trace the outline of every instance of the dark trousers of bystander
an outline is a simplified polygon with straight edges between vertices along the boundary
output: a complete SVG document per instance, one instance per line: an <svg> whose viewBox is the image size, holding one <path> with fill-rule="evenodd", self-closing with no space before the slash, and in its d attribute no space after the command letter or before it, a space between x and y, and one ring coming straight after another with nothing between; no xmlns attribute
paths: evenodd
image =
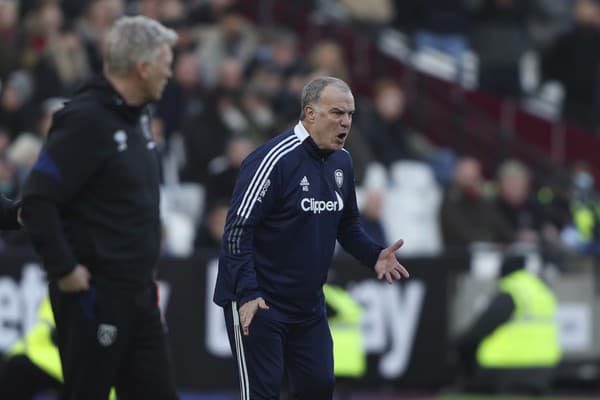
<svg viewBox="0 0 600 400"><path fill-rule="evenodd" d="M155 285L151 281L146 287L136 290L115 289L110 283L92 279L90 290L79 293L66 293L59 290L53 282L50 286L50 296L57 326L57 336L65 380L64 392L67 400L107 400L111 387L115 386L119 400L149 399L166 400L177 400L173 376L171 376L170 359L165 332L158 305Z"/></svg>

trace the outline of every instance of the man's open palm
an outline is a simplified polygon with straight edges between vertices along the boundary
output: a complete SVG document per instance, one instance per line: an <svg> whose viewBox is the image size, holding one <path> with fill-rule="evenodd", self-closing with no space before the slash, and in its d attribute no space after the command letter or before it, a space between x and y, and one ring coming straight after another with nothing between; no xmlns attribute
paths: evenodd
<svg viewBox="0 0 600 400"><path fill-rule="evenodd" d="M396 258L395 253L403 244L403 240L399 240L387 248L381 251L374 268L378 279L381 279L385 277L386 281L391 284L394 279L399 280L403 277L408 279L409 274L403 265L400 264Z"/></svg>

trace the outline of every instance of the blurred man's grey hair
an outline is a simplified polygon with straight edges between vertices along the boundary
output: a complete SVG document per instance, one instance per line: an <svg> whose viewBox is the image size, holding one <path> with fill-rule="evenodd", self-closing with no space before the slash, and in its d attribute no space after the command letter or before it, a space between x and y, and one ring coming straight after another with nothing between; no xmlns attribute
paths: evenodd
<svg viewBox="0 0 600 400"><path fill-rule="evenodd" d="M342 91L345 92L351 92L351 90L347 83L340 79L333 77L319 77L312 80L303 87L301 99L301 109L300 120L305 120L305 112L304 110L307 105L314 105L319 102L323 90L330 85L334 85Z"/></svg>
<svg viewBox="0 0 600 400"><path fill-rule="evenodd" d="M108 34L107 39L104 57L104 70L106 74L116 76L125 76L129 74L135 66L136 62L141 61L153 62L158 55L161 47L165 44L173 46L177 40L178 36L174 30L167 28L155 20L144 16L135 16L133 17L123 17L117 20Z"/></svg>

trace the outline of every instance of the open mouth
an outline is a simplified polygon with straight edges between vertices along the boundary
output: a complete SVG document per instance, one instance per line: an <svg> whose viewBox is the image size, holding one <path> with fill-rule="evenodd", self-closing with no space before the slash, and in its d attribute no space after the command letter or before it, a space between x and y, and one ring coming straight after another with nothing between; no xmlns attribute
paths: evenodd
<svg viewBox="0 0 600 400"><path fill-rule="evenodd" d="M347 133L341 133L337 135L337 138L341 140L343 140L347 137Z"/></svg>

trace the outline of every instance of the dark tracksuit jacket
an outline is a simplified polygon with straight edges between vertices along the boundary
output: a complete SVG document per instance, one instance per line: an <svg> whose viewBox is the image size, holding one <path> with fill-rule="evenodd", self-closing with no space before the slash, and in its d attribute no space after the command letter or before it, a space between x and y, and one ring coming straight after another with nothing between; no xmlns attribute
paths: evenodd
<svg viewBox="0 0 600 400"><path fill-rule="evenodd" d="M140 381L149 381L148 388L165 381L163 334L153 280L153 272L159 256L161 231L159 212L159 159L150 135L147 107L130 107L105 78L98 78L85 87L55 115L47 140L23 189L23 214L25 225L42 260L51 282L50 293L57 326L58 342L63 362L67 392L75 398L106 398L114 377L113 373L124 360L115 356L105 356L110 352L135 357L136 341L130 336L142 333L156 349L148 363L156 374L147 373ZM85 265L92 274L91 290L76 295L59 291L54 282L72 271L77 264ZM88 368L97 370L100 377L88 372Z"/></svg>
<svg viewBox="0 0 600 400"><path fill-rule="evenodd" d="M149 281L159 255L160 242L159 195L159 162L148 127L143 128L142 119L147 126L149 120L145 107L129 107L104 79L100 79L81 91L61 110L56 113L48 139L25 185L23 196L26 226L43 261L50 278L55 279L66 275L79 263L89 267L93 275L123 286L139 286ZM41 210L48 212L50 207L57 211L42 215Z"/></svg>
<svg viewBox="0 0 600 400"><path fill-rule="evenodd" d="M235 300L240 305L261 295L277 318L290 322L310 319L325 310L322 287L326 280L337 239L346 250L367 266L373 267L383 247L373 242L364 232L359 223L359 214L356 202L353 168L350 154L344 150L325 154L317 147L300 122L295 128L276 137L255 150L243 163L234 191L226 223L214 299L215 303L223 307Z"/></svg>

